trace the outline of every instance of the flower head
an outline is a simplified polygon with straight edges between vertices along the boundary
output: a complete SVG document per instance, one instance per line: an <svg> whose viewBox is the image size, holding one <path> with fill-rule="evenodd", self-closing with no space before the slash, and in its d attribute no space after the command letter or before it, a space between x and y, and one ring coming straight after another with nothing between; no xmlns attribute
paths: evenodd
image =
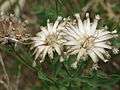
<svg viewBox="0 0 120 90"><path fill-rule="evenodd" d="M94 21L92 22L90 22L89 14L87 12L86 17L86 21L85 19L82 23L82 21L79 14L75 14L76 20L77 20L76 24L73 25L71 22L68 22L68 26L67 24L65 32L66 33L65 38L68 41L64 44L67 46L68 46L68 51L69 55L77 54L77 59L73 64L72 66L76 67L77 63L76 62L77 62L81 59L86 58L88 56L90 56L94 63L98 62L99 59L98 58L102 59L105 62L109 60L105 59L111 56L109 55L107 50L105 49L112 49L112 48L109 43L108 40L112 38L113 38L113 36L111 32L110 31L106 31L106 29L105 28L99 29L97 29L97 25L100 18L99 15L96 15Z"/></svg>
<svg viewBox="0 0 120 90"><path fill-rule="evenodd" d="M21 41L22 41L32 35L30 33L29 31L26 27L26 23L24 22L22 22L18 19L12 14L8 15L5 15L1 13L0 18L0 41L3 43L5 43L9 40L17 42L18 40Z"/></svg>
<svg viewBox="0 0 120 90"><path fill-rule="evenodd" d="M45 58L45 57L48 53L48 55L52 60L54 53L55 50L58 54L58 55L62 55L61 54L62 45L64 41L62 36L60 32L61 32L61 30L65 27L62 27L66 24L64 22L60 23L60 22L62 19L62 17L58 17L54 24L53 23L49 23L49 21L48 19L47 26L48 27L41 27L41 29L42 31L37 33L36 37L34 37L32 38L33 42L33 44L31 48L31 49L36 48L33 54L35 54L35 60L39 57L41 58L40 62L43 62Z"/></svg>

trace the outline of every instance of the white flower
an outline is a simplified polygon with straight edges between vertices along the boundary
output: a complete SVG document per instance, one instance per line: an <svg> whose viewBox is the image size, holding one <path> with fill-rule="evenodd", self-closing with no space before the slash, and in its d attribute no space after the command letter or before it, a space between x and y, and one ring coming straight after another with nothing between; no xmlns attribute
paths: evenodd
<svg viewBox="0 0 120 90"><path fill-rule="evenodd" d="M105 62L109 60L105 59L111 56L109 55L108 51L105 50L107 49L111 49L113 48L109 45L108 40L112 38L113 38L113 36L111 32L107 31L106 30L105 28L101 29L97 29L98 20L100 19L99 15L96 15L94 20L91 24L88 12L86 15L86 21L85 19L82 23L82 21L79 14L75 14L76 20L77 20L76 24L73 25L71 22L68 22L68 26L67 24L65 32L66 34L64 38L68 41L63 44L66 45L68 47L68 51L69 55L76 55L77 53L77 59L73 65L74 66L76 67L76 61L78 62L79 60L84 58L88 56L90 56L94 63L97 63L99 59L98 58L102 59Z"/></svg>
<svg viewBox="0 0 120 90"><path fill-rule="evenodd" d="M31 49L36 48L33 54L35 54L35 60L39 57L41 58L40 62L43 62L45 58L45 57L48 53L48 55L52 60L53 58L54 53L55 51L59 54L57 55L61 55L61 53L62 45L64 41L62 36L60 32L63 28L64 30L64 27L62 27L66 24L64 22L60 23L60 22L62 19L62 17L58 17L53 26L53 23L49 23L49 21L48 19L47 26L48 27L41 27L41 29L42 31L37 33L36 37L34 37L32 38L33 42L33 44L31 48Z"/></svg>

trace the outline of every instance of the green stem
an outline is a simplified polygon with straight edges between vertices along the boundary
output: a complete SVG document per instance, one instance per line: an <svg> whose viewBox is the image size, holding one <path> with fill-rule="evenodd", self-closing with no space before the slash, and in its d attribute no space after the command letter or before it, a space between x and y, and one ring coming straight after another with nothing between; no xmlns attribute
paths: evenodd
<svg viewBox="0 0 120 90"><path fill-rule="evenodd" d="M71 90L72 86L71 88L71 83L70 81L68 88L68 90Z"/></svg>
<svg viewBox="0 0 120 90"><path fill-rule="evenodd" d="M17 58L20 58L18 60L24 65L28 67L30 69L34 71L38 71L37 70L27 63L25 61L18 53L13 53L15 54Z"/></svg>
<svg viewBox="0 0 120 90"><path fill-rule="evenodd" d="M65 70L69 77L71 77L71 75L68 69L63 62L62 64Z"/></svg>
<svg viewBox="0 0 120 90"><path fill-rule="evenodd" d="M74 77L75 77L76 74L80 71L81 67L82 66L79 66L75 73L71 76Z"/></svg>
<svg viewBox="0 0 120 90"><path fill-rule="evenodd" d="M18 54L20 53L17 53L12 45L11 46L12 50L13 50L15 55L21 63L30 69L34 71L39 71L37 69L32 67L30 64L25 62L24 58L20 55ZM14 56L13 54L12 56Z"/></svg>

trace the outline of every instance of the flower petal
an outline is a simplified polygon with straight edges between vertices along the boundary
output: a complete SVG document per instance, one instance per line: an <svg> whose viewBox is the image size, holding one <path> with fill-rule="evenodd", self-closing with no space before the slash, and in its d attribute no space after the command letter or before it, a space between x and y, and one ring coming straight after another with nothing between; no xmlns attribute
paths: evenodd
<svg viewBox="0 0 120 90"><path fill-rule="evenodd" d="M96 63L98 62L98 58L96 54L95 55L94 51L89 50L88 53L91 58L95 64Z"/></svg>
<svg viewBox="0 0 120 90"><path fill-rule="evenodd" d="M37 47L36 55L35 56L35 60L39 57L40 53L46 48L43 46L39 47Z"/></svg>
<svg viewBox="0 0 120 90"><path fill-rule="evenodd" d="M61 55L61 51L60 46L56 44L55 46L54 44L54 48L59 55Z"/></svg>
<svg viewBox="0 0 120 90"><path fill-rule="evenodd" d="M96 29L98 24L98 20L100 19L99 15L96 15L96 16L93 23L92 23L91 27L90 31L91 29L91 33L92 35L95 34Z"/></svg>
<svg viewBox="0 0 120 90"><path fill-rule="evenodd" d="M95 45L94 46L103 48L112 49L112 47L111 46L106 44L106 42L98 42L100 43L95 43Z"/></svg>
<svg viewBox="0 0 120 90"><path fill-rule="evenodd" d="M95 40L95 42L99 42L107 40L113 38L113 36L111 35L104 35L106 36L102 36Z"/></svg>
<svg viewBox="0 0 120 90"><path fill-rule="evenodd" d="M83 26L83 24L79 14L77 13L76 12L75 16L78 22L78 28L80 29L78 29L82 34L85 33Z"/></svg>
<svg viewBox="0 0 120 90"><path fill-rule="evenodd" d="M53 27L52 32L56 32L56 28L57 28L59 23L62 19L61 15L60 17L59 15L57 19L55 22Z"/></svg>

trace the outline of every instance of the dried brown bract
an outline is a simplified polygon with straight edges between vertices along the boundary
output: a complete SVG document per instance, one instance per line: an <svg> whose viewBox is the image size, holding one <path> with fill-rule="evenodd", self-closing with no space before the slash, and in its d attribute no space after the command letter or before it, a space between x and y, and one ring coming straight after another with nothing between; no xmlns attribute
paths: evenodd
<svg viewBox="0 0 120 90"><path fill-rule="evenodd" d="M30 33L26 26L27 24L24 22L23 22L17 18L13 15L12 14L10 15L2 15L1 13L0 20L0 41L4 41L4 43L5 43L9 40L17 42L18 41L23 41L27 39L29 36L30 38Z"/></svg>

